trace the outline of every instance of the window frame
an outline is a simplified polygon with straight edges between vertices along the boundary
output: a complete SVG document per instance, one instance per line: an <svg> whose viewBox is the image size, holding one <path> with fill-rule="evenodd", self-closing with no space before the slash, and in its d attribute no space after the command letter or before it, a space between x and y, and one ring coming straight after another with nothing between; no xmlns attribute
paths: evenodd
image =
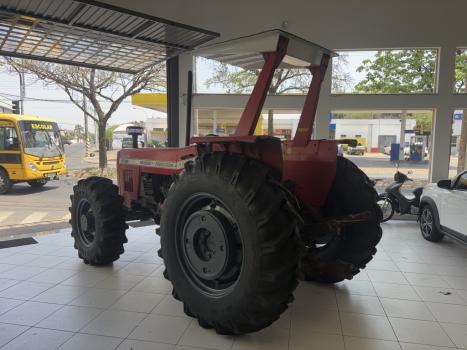
<svg viewBox="0 0 467 350"><path fill-rule="evenodd" d="M17 129L15 125L11 126L0 126L0 132L3 132L3 143L0 147L0 152L20 152L21 150L21 146L20 137ZM13 149L7 149L6 146L6 139L7 141L6 134L6 129L12 129L16 135L16 138L18 142L17 144L17 148Z"/></svg>
<svg viewBox="0 0 467 350"><path fill-rule="evenodd" d="M382 92L374 93L346 92L336 92L332 91L332 87L330 92L331 96L421 96L425 95L428 96L435 95L439 94L439 87L440 73L439 71L440 65L441 47L433 46L429 46L415 47L412 46L408 47L390 47L376 48L354 49L335 49L334 51L338 54L344 53L361 52L395 51L423 50L428 51L436 51L436 55L435 64L433 75L434 80L433 83L433 92L415 92L393 93L380 93ZM331 81L334 76L333 59L330 65L330 69Z"/></svg>
<svg viewBox="0 0 467 350"><path fill-rule="evenodd" d="M464 188L457 188L458 184L459 186L460 179L464 177L464 175L467 179L467 171L465 171L463 172L457 176L455 183L452 189L458 191L467 192L467 186Z"/></svg>

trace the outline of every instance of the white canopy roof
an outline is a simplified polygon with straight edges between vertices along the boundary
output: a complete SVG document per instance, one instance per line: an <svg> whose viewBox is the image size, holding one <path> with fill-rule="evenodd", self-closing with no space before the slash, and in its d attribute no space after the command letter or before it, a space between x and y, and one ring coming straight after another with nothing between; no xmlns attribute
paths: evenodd
<svg viewBox="0 0 467 350"><path fill-rule="evenodd" d="M206 46L198 49L193 52L200 56L236 66L246 69L258 69L262 67L264 63L262 53L271 52L276 52L280 37L284 37L288 39L287 53L283 60L282 66L295 67L319 66L324 53L332 57L338 55L330 50L292 34L281 30L275 29L256 34L227 41L217 44Z"/></svg>

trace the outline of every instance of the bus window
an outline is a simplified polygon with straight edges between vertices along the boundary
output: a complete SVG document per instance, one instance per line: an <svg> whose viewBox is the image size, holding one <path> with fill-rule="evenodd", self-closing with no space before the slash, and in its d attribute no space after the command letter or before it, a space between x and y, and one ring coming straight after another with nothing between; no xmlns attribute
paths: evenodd
<svg viewBox="0 0 467 350"><path fill-rule="evenodd" d="M27 154L39 157L53 157L62 156L64 152L63 146L61 140L60 132L56 123L41 121L20 121L19 125L22 135L24 152Z"/></svg>
<svg viewBox="0 0 467 350"><path fill-rule="evenodd" d="M0 150L4 150L8 151L13 150L19 150L19 143L17 134L15 128L9 127L0 127Z"/></svg>

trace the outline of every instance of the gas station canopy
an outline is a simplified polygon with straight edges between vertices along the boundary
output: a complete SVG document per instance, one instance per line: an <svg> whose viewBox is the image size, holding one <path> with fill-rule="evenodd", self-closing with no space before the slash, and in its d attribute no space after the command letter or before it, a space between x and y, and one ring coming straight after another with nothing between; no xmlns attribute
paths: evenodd
<svg viewBox="0 0 467 350"><path fill-rule="evenodd" d="M190 50L218 36L216 33L117 7L112 6L95 1L77 0L0 0L0 55L39 60L130 73L135 73L151 65L164 61L185 51Z"/></svg>

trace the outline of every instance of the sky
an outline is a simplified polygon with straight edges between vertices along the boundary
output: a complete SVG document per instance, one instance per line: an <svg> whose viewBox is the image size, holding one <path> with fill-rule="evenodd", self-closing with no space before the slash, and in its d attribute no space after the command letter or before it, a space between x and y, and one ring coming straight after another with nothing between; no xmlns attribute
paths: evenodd
<svg viewBox="0 0 467 350"><path fill-rule="evenodd" d="M47 86L36 80L31 76L26 76L26 99L24 104L25 114L34 115L47 118L51 118L57 121L62 129L73 129L76 124L84 124L83 112L70 101L65 93L57 87ZM164 117L165 114L153 110L132 105L130 97L121 104L121 105L109 121L109 125L125 123L136 120L145 120L152 117ZM4 68L0 70L0 96L9 100L19 99L19 76L15 73L9 73ZM211 75L212 64L206 60L200 60L196 68L197 91L208 93L224 93L223 89L218 87L212 87L208 90L205 86L205 82ZM354 52L349 62L349 71L355 72L355 70L363 59L368 57L369 53L365 52ZM354 73L354 77L357 83L360 79L357 73Z"/></svg>

